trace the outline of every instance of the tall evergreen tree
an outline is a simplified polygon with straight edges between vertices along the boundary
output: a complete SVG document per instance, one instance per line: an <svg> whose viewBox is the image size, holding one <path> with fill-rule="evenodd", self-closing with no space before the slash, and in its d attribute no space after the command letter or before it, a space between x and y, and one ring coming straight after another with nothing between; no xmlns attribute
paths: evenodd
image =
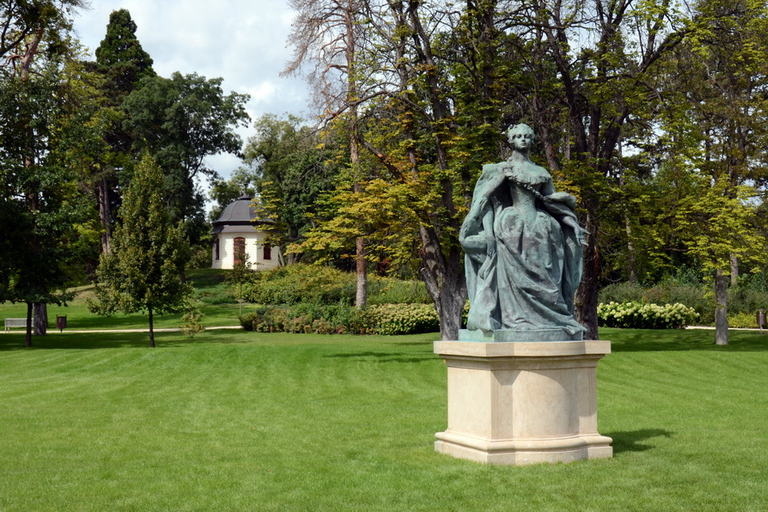
<svg viewBox="0 0 768 512"><path fill-rule="evenodd" d="M104 104L100 118L109 126L104 130L104 138L110 149L99 154L91 167L91 175L90 180L99 205L99 217L102 228L102 252L109 252L112 227L116 211L120 203L119 184L125 185L126 179L124 169L130 166L130 154L132 143L131 135L122 125L125 115L121 107L126 97L139 86L141 79L157 76L152 67L153 61L144 49L135 34L137 27L128 10L121 9L111 12L105 36L96 50L96 62L94 68L101 77L100 86L100 101Z"/></svg>
<svg viewBox="0 0 768 512"><path fill-rule="evenodd" d="M132 20L129 10L121 9L111 12L105 37L95 51L97 68L105 77L105 94L108 104L115 107L119 106L127 95L137 87L141 78L157 76L152 67L154 61L143 48L136 36L137 24Z"/></svg>
<svg viewBox="0 0 768 512"><path fill-rule="evenodd" d="M96 289L98 301L91 303L91 311L106 315L119 311L126 313L146 311L148 316L150 345L155 348L154 329L154 315L181 311L186 306L191 288L182 281L181 276L190 256L189 245L184 235L183 227L179 224L174 225L162 196L163 172L149 155L145 155L137 167L136 172L124 195L123 202L120 212L121 221L114 232L112 252L103 255L98 269L99 284Z"/></svg>

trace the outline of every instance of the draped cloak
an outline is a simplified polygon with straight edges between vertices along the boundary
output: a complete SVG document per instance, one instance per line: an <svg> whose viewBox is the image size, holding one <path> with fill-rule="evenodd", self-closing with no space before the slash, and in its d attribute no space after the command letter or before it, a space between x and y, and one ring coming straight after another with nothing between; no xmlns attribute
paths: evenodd
<svg viewBox="0 0 768 512"><path fill-rule="evenodd" d="M560 330L566 340L580 339L584 329L574 318L574 293L581 280L582 268L582 250L578 235L573 228L562 221L567 217L575 219L575 198L569 194L554 192L551 176L545 169L530 162L507 162L485 165L475 188L470 211L461 227L460 242L465 251L465 269L470 305L467 327L469 331L480 330L487 334L496 331L523 331ZM534 195L535 211L522 215L513 203L511 187L523 189L522 193Z"/></svg>

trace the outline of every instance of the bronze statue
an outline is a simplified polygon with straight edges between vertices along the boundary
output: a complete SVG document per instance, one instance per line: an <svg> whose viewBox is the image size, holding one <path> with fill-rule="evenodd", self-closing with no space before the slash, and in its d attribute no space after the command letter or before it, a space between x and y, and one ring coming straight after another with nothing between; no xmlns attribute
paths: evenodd
<svg viewBox="0 0 768 512"><path fill-rule="evenodd" d="M533 163L529 156L534 134L529 126L522 124L509 128L508 137L513 149L512 155L504 162L485 165L475 188L470 209L461 228L459 240L465 251L465 267L470 304L467 330L462 332L460 339L481 341L490 338L496 341L558 341L581 340L584 329L574 318L574 294L582 273L582 245L585 231L579 226L574 212L576 200L571 194L555 191L551 175L546 169Z"/></svg>

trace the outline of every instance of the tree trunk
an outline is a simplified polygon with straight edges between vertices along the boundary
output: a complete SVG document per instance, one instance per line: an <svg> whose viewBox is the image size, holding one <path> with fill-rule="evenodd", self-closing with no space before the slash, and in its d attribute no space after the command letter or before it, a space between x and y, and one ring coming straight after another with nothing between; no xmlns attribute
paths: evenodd
<svg viewBox="0 0 768 512"><path fill-rule="evenodd" d="M586 329L584 335L584 339L589 340L597 340L599 335L598 330L598 317L597 313L598 293L599 262L596 245L596 234L597 230L588 222L586 227L589 231L588 244L584 251L584 261L582 281L576 291L575 304L575 313L576 318Z"/></svg>
<svg viewBox="0 0 768 512"><path fill-rule="evenodd" d="M420 272L428 293L432 299L440 320L440 330L441 340L449 341L458 339L458 332L461 326L461 318L467 295L465 276L461 265L462 253L458 248L451 249L447 259L443 254L435 230L425 227L421 227L422 248L421 253L423 266Z"/></svg>
<svg viewBox="0 0 768 512"><path fill-rule="evenodd" d="M355 304L357 308L365 308L367 305L367 276L365 254L365 239L359 236L356 240L356 300Z"/></svg>
<svg viewBox="0 0 768 512"><path fill-rule="evenodd" d="M98 196L99 216L99 220L102 227L101 241L103 254L109 254L111 247L111 219L110 210L109 185L106 177L102 177L101 181L97 189Z"/></svg>
<svg viewBox="0 0 768 512"><path fill-rule="evenodd" d="M33 303L27 302L26 328L25 341L25 347L30 348L32 345L32 321L33 307Z"/></svg>
<svg viewBox="0 0 768 512"><path fill-rule="evenodd" d="M635 249L632 240L632 228L628 216L625 216L625 228L627 236L627 252L628 256L627 260L628 270L628 280L633 285L637 283Z"/></svg>
<svg viewBox="0 0 768 512"><path fill-rule="evenodd" d="M148 307L149 330L150 345L153 349L156 345L155 344L155 342L153 327L153 311L151 306Z"/></svg>
<svg viewBox="0 0 768 512"><path fill-rule="evenodd" d="M48 322L47 309L47 303L34 303L33 307L34 311L34 335L39 336L45 336L47 333Z"/></svg>
<svg viewBox="0 0 768 512"><path fill-rule="evenodd" d="M724 275L722 270L717 269L715 279L715 299L716 303L715 308L715 344L720 345L728 345L728 331L727 306L727 292L728 276Z"/></svg>
<svg viewBox="0 0 768 512"><path fill-rule="evenodd" d="M739 264L737 256L734 254L730 254L730 272L731 270L730 279L730 285L735 287L738 283L739 271Z"/></svg>

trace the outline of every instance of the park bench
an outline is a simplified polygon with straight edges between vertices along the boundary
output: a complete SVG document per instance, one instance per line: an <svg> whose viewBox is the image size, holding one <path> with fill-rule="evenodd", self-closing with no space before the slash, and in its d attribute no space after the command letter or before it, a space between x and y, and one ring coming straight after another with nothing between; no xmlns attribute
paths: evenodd
<svg viewBox="0 0 768 512"><path fill-rule="evenodd" d="M22 327L27 328L27 318L5 318L5 331L9 331L13 327Z"/></svg>

